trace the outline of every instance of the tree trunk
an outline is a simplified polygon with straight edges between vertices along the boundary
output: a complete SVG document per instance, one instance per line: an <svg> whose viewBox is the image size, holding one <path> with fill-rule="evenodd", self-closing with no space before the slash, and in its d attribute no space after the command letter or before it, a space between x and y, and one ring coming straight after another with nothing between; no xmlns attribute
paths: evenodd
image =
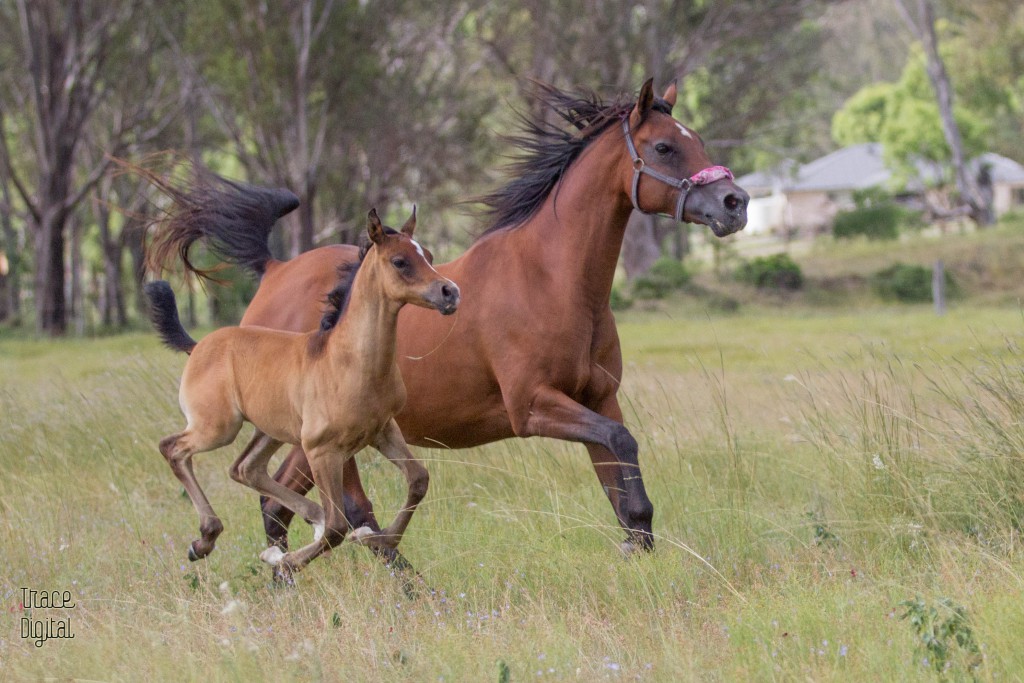
<svg viewBox="0 0 1024 683"><path fill-rule="evenodd" d="M145 245L145 229L146 217L140 213L138 220L131 220L122 228L122 242L127 249L130 256L132 277L134 288L136 315L143 319L148 313L148 304L143 290L146 280Z"/></svg>
<svg viewBox="0 0 1024 683"><path fill-rule="evenodd" d="M648 271L660 255L660 242L657 238L655 220L654 216L640 213L635 210L631 215L627 225L622 248L622 263L628 280L632 280Z"/></svg>
<svg viewBox="0 0 1024 683"><path fill-rule="evenodd" d="M6 259L6 273L0 273L3 279L3 285L0 289L0 295L3 299L0 303L0 308L3 312L0 316L0 320L9 321L16 325L20 323L20 251L17 237L11 218L11 196L5 181L0 186L2 206L0 204L0 250Z"/></svg>
<svg viewBox="0 0 1024 683"><path fill-rule="evenodd" d="M953 91L945 64L939 52L935 26L934 10L929 0L917 0L917 18L913 17L903 0L894 0L905 22L922 45L926 56L926 70L935 93L945 140L950 148L957 189L970 210L970 216L978 225L989 225L992 221L990 206L986 205L975 180L968 171L961 134L953 113Z"/></svg>
<svg viewBox="0 0 1024 683"><path fill-rule="evenodd" d="M38 332L53 335L62 335L66 332L67 318L65 291L64 253L65 249L65 218L63 208L55 208L51 206L47 208L35 232L36 268L34 286L34 293L36 316L36 327Z"/></svg>

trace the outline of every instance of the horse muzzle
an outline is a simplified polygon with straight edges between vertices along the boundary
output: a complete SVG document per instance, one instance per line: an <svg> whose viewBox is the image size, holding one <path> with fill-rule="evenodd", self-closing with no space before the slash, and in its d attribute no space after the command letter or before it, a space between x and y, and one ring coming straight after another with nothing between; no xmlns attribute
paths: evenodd
<svg viewBox="0 0 1024 683"><path fill-rule="evenodd" d="M707 225L718 238L743 230L747 222L747 208L749 201L749 194L727 178L708 184L695 187L691 190L686 204L685 221Z"/></svg>

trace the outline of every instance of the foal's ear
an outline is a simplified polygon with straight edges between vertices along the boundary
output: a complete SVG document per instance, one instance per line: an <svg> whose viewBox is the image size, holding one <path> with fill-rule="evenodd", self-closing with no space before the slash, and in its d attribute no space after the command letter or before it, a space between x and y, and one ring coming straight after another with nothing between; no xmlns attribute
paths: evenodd
<svg viewBox="0 0 1024 683"><path fill-rule="evenodd" d="M630 115L630 128L635 129L644 121L653 104L654 99L653 88L653 77L645 82L641 88L637 102Z"/></svg>
<svg viewBox="0 0 1024 683"><path fill-rule="evenodd" d="M401 229L402 233L411 238L413 235L416 225L416 205L413 206L412 214L406 222Z"/></svg>
<svg viewBox="0 0 1024 683"><path fill-rule="evenodd" d="M379 244L383 242L385 238L385 234L383 226L377 213L375 207L369 211L368 217L367 232L370 239L374 244Z"/></svg>
<svg viewBox="0 0 1024 683"><path fill-rule="evenodd" d="M674 80L666 89L663 98L669 105L670 107L674 108L677 98L677 82Z"/></svg>

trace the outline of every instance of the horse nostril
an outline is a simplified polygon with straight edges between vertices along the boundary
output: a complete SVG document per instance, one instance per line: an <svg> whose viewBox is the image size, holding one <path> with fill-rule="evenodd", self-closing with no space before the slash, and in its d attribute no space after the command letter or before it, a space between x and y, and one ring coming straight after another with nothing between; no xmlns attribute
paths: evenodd
<svg viewBox="0 0 1024 683"><path fill-rule="evenodd" d="M447 285L442 285L441 290L442 295L446 300L450 300L453 296L452 288Z"/></svg>
<svg viewBox="0 0 1024 683"><path fill-rule="evenodd" d="M735 212L739 209L743 208L746 203L744 198L734 193L730 193L724 197L723 202L726 209L731 212Z"/></svg>

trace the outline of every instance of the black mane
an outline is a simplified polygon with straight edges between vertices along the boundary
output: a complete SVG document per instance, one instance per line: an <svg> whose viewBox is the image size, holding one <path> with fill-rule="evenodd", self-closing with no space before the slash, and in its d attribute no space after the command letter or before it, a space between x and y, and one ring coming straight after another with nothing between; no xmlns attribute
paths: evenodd
<svg viewBox="0 0 1024 683"><path fill-rule="evenodd" d="M335 286L326 296L327 307L322 316L318 336L325 335L336 326L344 313L350 298L353 283L360 267L372 245L365 237L360 245L358 261L343 264L338 269L339 280ZM399 234L394 229L384 227L385 233L390 235Z"/></svg>
<svg viewBox="0 0 1024 683"><path fill-rule="evenodd" d="M520 134L509 138L510 142L525 154L508 167L517 176L503 187L478 199L487 207L484 212L492 224L480 236L522 224L534 215L571 165L592 141L614 124L618 124L633 108L636 98L620 97L611 102L603 102L592 92L574 93L560 90L551 85L537 84L537 96L544 108L552 111L564 122L571 125L569 129L538 117L532 118L525 114L519 113ZM662 99L656 98L653 107L657 111L671 115L671 107Z"/></svg>

